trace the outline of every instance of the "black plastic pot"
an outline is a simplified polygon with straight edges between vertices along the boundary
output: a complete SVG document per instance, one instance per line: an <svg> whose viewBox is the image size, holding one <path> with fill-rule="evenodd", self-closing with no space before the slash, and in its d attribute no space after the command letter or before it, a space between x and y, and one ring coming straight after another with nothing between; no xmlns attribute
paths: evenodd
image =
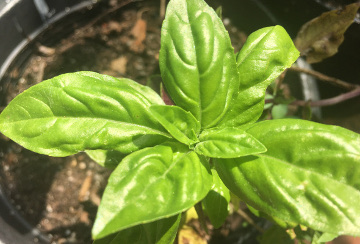
<svg viewBox="0 0 360 244"><path fill-rule="evenodd" d="M95 2L91 0L16 0L8 1L0 0L0 78L4 83L7 78L6 70L13 65L21 65L29 55L29 47L37 36L67 16L72 15L72 21L82 22L95 14L94 6ZM327 10L327 5L320 4L317 0L278 0L274 1L256 0L224 0L217 3L223 5L223 17L229 17L233 23L248 34L260 28L281 23L293 38L302 24L323 12ZM315 65L316 69L338 78L359 84L360 70L349 67L360 67L360 25L354 23L346 34L346 39L338 54L319 65ZM0 185L0 244L23 244L36 242L43 243L48 243L49 239L27 223L5 197ZM236 237L236 243L253 243L255 234L247 239L240 240ZM66 17L65 22L57 25L57 29L66 24ZM51 33L59 33L55 27ZM333 94L335 89L330 89L329 93Z"/></svg>
<svg viewBox="0 0 360 244"><path fill-rule="evenodd" d="M12 65L20 65L28 57L29 51L28 47L33 44L33 40L41 33L42 33L52 26L54 33L58 32L61 25L54 28L59 21L65 19L65 17L72 16L72 21L84 22L84 20L91 18L96 11L91 9L95 6L97 1L87 0L68 0L64 1L50 0L18 0L6 1L0 0L0 7L0 80L5 83L7 79L7 69ZM16 209L5 196L0 185L0 244L7 244L48 243L49 239L32 226L18 213ZM72 30L72 29L60 31L63 34ZM2 92L0 87L0 94L3 96Z"/></svg>

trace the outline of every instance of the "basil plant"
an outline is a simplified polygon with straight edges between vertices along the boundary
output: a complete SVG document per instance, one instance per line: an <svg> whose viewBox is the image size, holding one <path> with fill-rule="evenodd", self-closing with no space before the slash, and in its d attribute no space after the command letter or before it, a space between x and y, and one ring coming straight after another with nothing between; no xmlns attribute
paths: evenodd
<svg viewBox="0 0 360 244"><path fill-rule="evenodd" d="M220 18L203 0L170 0L162 28L159 61L163 82L170 97L176 105L167 106L156 92L129 79L120 79L91 72L80 72L64 74L37 84L16 97L0 115L0 129L2 133L21 145L35 152L57 157L67 156L84 151L104 165L114 168L102 198L92 232L93 238L99 243L172 243L177 233L182 213L199 202L215 227L221 226L227 215L231 192L245 202L252 208L279 222L306 226L322 233L360 235L360 135L343 128L295 119L282 119L257 122L263 110L266 87L297 59L299 54L289 36L281 26L266 27L251 34L240 52L235 54L228 35Z"/></svg>

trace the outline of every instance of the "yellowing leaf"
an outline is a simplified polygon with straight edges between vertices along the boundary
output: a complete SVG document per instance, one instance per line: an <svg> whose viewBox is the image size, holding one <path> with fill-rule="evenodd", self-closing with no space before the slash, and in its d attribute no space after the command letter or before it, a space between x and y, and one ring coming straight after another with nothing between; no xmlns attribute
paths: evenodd
<svg viewBox="0 0 360 244"><path fill-rule="evenodd" d="M192 220L193 219L198 219L198 216L196 211L194 207L190 208L190 209L186 211L186 218L185 222L186 224Z"/></svg>
<svg viewBox="0 0 360 244"><path fill-rule="evenodd" d="M186 227L182 229L181 229L179 233L178 242L180 244L207 244L207 241L196 232L195 230L190 227Z"/></svg>

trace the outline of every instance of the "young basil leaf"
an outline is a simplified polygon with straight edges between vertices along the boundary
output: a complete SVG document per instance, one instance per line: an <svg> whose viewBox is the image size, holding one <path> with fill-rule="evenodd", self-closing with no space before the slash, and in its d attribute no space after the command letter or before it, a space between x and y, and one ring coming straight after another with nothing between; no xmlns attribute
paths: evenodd
<svg viewBox="0 0 360 244"><path fill-rule="evenodd" d="M194 151L199 154L215 158L234 158L243 156L256 154L265 152L267 150L262 143L261 143L255 138L241 129L233 127L227 127L223 128L216 128L205 130L199 135L200 142L196 144Z"/></svg>
<svg viewBox="0 0 360 244"><path fill-rule="evenodd" d="M211 189L207 195L202 201L203 206L205 211L214 227L215 228L219 228L225 221L229 213L230 192L219 177L215 169L211 170L213 177L213 184Z"/></svg>
<svg viewBox="0 0 360 244"><path fill-rule="evenodd" d="M170 136L148 111L151 104L163 104L162 100L154 91L128 79L117 79L112 77L91 72L76 72L78 73L65 74L40 83L30 88L15 98L0 115L0 129L2 133L26 148L38 153L46 154L52 156L65 156L74 154L80 151L101 149L106 150L116 150L123 153L127 153L166 141Z"/></svg>
<svg viewBox="0 0 360 244"><path fill-rule="evenodd" d="M107 168L112 169L116 168L116 167L126 155L120 152L113 150L85 150L86 154L93 160L100 165Z"/></svg>
<svg viewBox="0 0 360 244"><path fill-rule="evenodd" d="M181 218L181 214L170 217L162 219L152 222L132 227L106 237L101 239L95 240L92 244L117 244L121 243L142 244L166 244L173 243L177 233Z"/></svg>
<svg viewBox="0 0 360 244"><path fill-rule="evenodd" d="M212 185L212 177L208 163L204 156L199 156L194 152L189 150L186 145L178 143L160 145L150 148L146 148L131 154L123 159L121 163L114 171L110 177L99 207L96 220L92 231L94 239L98 239L115 232L127 228L140 224L150 222L177 214L189 208L206 196Z"/></svg>
<svg viewBox="0 0 360 244"><path fill-rule="evenodd" d="M168 5L166 16L163 24L161 36L161 47L159 60L162 77L167 90L176 105L181 107L187 111L190 111L201 124L202 128L207 128L215 126L228 109L232 98L239 86L239 78L236 66L236 58L227 32L222 22L213 9L208 6L203 0L171 0Z"/></svg>
<svg viewBox="0 0 360 244"><path fill-rule="evenodd" d="M278 105L274 105L271 111L272 119L280 119L285 118L288 113L288 105L286 104L276 104Z"/></svg>
<svg viewBox="0 0 360 244"><path fill-rule="evenodd" d="M159 122L174 138L183 143L189 145L196 143L198 140L197 135L200 133L201 125L191 113L184 110L180 107L176 106L158 105L153 105L150 107L150 111Z"/></svg>
<svg viewBox="0 0 360 244"><path fill-rule="evenodd" d="M319 231L340 234L360 235L360 209L357 205L360 201L360 135L339 127L319 124L307 121L290 119L281 119L279 120L265 121L253 125L246 131L265 145L269 151L263 154L233 159L214 159L215 166L221 178L227 187L241 198L259 210L288 222L299 223Z"/></svg>
<svg viewBox="0 0 360 244"><path fill-rule="evenodd" d="M238 126L244 124L255 122L261 115L263 110L265 93L266 89L271 83L275 79L287 68L293 64L299 56L299 53L285 30L280 26L274 26L261 29L251 34L237 56L237 67L240 77L240 89L233 102L233 105L220 123L221 126Z"/></svg>

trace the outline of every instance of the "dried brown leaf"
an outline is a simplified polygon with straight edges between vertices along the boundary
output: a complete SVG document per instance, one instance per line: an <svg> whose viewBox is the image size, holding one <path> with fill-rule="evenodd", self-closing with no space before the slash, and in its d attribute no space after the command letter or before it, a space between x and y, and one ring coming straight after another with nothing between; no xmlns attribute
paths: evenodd
<svg viewBox="0 0 360 244"><path fill-rule="evenodd" d="M93 176L91 172L92 171L89 171L84 181L83 182L79 192L78 199L81 202L83 202L87 200L88 199L89 191L90 189Z"/></svg>
<svg viewBox="0 0 360 244"><path fill-rule="evenodd" d="M360 3L354 3L344 7L342 10L335 10L323 13L322 15L304 24L298 33L295 41L295 45L300 52L302 56L306 56L307 62L312 63L320 62L320 61L337 53L338 48L344 39L344 34L347 29L353 22L360 5Z"/></svg>
<svg viewBox="0 0 360 244"><path fill-rule="evenodd" d="M50 56L54 55L56 50L53 48L42 45L40 45L38 46L38 50L42 55L46 56Z"/></svg>
<svg viewBox="0 0 360 244"><path fill-rule="evenodd" d="M146 37L147 26L147 22L140 18L139 18L134 26L131 31L132 36L136 39L135 40L132 45L131 48L133 51L140 52L144 50L143 40L144 41Z"/></svg>

